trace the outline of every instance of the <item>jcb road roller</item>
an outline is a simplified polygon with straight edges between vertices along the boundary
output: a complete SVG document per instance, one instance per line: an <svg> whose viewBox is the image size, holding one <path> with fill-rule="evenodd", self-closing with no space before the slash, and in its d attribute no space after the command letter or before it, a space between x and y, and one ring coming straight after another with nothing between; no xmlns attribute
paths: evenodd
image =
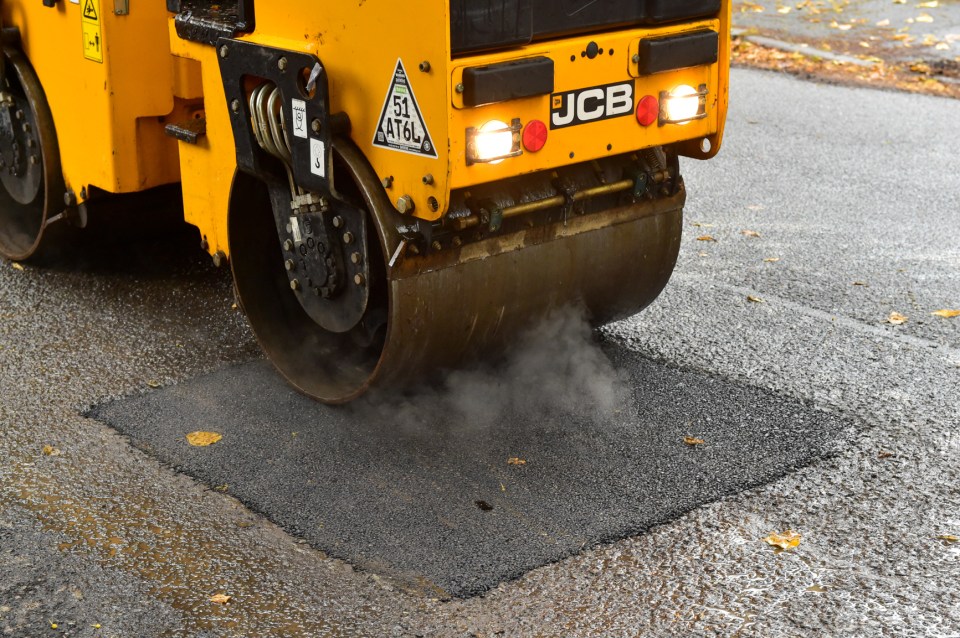
<svg viewBox="0 0 960 638"><path fill-rule="evenodd" d="M676 264L685 194L678 157L711 158L720 146L726 111L729 68L730 0L275 0L1 0L3 57L0 80L0 251L7 259L28 260L70 241L111 198L179 183L185 220L199 229L203 247L217 263L231 266L240 303L266 355L297 389L326 403L348 402L372 386L403 384L499 348L556 308L577 303L596 324L637 313L660 293ZM151 209L133 206L125 214L147 216Z"/></svg>

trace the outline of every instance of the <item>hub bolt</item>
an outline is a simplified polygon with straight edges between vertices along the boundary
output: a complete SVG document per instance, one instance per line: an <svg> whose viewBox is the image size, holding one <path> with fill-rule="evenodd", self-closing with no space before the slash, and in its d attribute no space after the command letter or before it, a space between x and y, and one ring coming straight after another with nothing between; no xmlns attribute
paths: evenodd
<svg viewBox="0 0 960 638"><path fill-rule="evenodd" d="M439 251L443 248L440 242L436 240L432 242L431 247L434 251Z"/></svg>
<svg viewBox="0 0 960 638"><path fill-rule="evenodd" d="M31 156L30 155L29 161L31 165L37 165L39 162L39 158L35 155Z"/></svg>
<svg viewBox="0 0 960 638"><path fill-rule="evenodd" d="M217 251L212 257L214 265L219 268L225 264L227 258L226 254L222 251Z"/></svg>
<svg viewBox="0 0 960 638"><path fill-rule="evenodd" d="M344 232L342 239L345 244L351 244L354 240L354 236L351 232L346 232L345 234Z"/></svg>
<svg viewBox="0 0 960 638"><path fill-rule="evenodd" d="M363 275L358 273L354 276L354 280L355 284L359 286L363 286L365 282L365 279Z"/></svg>
<svg viewBox="0 0 960 638"><path fill-rule="evenodd" d="M289 271L294 271L296 267L296 263L291 259L289 259L285 261L284 265L286 270Z"/></svg>
<svg viewBox="0 0 960 638"><path fill-rule="evenodd" d="M23 118L24 114L25 113L21 110L17 110L15 114L16 119L19 120Z"/></svg>
<svg viewBox="0 0 960 638"><path fill-rule="evenodd" d="M333 223L334 228L341 228L343 225L343 221L342 217L338 216L334 216L332 220L332 225Z"/></svg>
<svg viewBox="0 0 960 638"><path fill-rule="evenodd" d="M386 189L388 189L392 187L393 179L392 177L384 177L381 182L382 186Z"/></svg>
<svg viewBox="0 0 960 638"><path fill-rule="evenodd" d="M300 287L301 289L300 282L296 279L294 279L290 281L290 286L291 290L296 291L300 290Z"/></svg>
<svg viewBox="0 0 960 638"><path fill-rule="evenodd" d="M398 198L396 203L397 209L401 214L412 213L414 209L415 205L411 197L405 194Z"/></svg>
<svg viewBox="0 0 960 638"><path fill-rule="evenodd" d="M350 257L351 262L354 264L359 264L361 260L361 254L358 252L353 252Z"/></svg>
<svg viewBox="0 0 960 638"><path fill-rule="evenodd" d="M284 250L288 252L292 252L294 248L294 244L292 240L288 239L284 241L283 246Z"/></svg>
<svg viewBox="0 0 960 638"><path fill-rule="evenodd" d="M30 124L25 122L22 126L22 128L23 132L28 133L30 132L31 128Z"/></svg>

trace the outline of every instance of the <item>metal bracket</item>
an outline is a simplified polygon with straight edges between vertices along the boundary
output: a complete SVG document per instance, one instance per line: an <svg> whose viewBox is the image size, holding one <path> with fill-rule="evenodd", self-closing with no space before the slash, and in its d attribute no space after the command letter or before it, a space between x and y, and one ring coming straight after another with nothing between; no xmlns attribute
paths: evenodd
<svg viewBox="0 0 960 638"><path fill-rule="evenodd" d="M129 15L129 0L114 0L114 14L118 16L124 16Z"/></svg>

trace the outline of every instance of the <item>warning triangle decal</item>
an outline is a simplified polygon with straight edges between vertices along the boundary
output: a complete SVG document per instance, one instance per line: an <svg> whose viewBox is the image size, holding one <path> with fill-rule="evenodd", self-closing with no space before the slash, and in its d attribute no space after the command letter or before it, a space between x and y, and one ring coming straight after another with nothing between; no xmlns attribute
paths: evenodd
<svg viewBox="0 0 960 638"><path fill-rule="evenodd" d="M373 145L412 154L436 158L438 157L401 60L399 58L389 86L373 140Z"/></svg>
<svg viewBox="0 0 960 638"><path fill-rule="evenodd" d="M94 5L93 0L85 0L85 3L83 13L83 17L88 19L92 21L98 21L98 15L96 9Z"/></svg>

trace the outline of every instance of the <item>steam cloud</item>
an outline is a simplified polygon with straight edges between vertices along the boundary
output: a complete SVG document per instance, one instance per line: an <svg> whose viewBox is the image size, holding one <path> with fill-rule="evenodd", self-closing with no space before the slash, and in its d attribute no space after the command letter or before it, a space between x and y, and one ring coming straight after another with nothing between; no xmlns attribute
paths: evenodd
<svg viewBox="0 0 960 638"><path fill-rule="evenodd" d="M547 315L541 323L521 336L506 357L497 363L448 372L438 387L421 387L400 395L385 395L378 393L359 402L354 408L362 411L375 410L377 418L388 418L401 427L441 426L446 423L453 427L488 427L506 416L527 417L548 414L573 418L590 418L611 413L615 408L625 388L616 370L594 338L593 332L580 309L570 307Z"/></svg>

